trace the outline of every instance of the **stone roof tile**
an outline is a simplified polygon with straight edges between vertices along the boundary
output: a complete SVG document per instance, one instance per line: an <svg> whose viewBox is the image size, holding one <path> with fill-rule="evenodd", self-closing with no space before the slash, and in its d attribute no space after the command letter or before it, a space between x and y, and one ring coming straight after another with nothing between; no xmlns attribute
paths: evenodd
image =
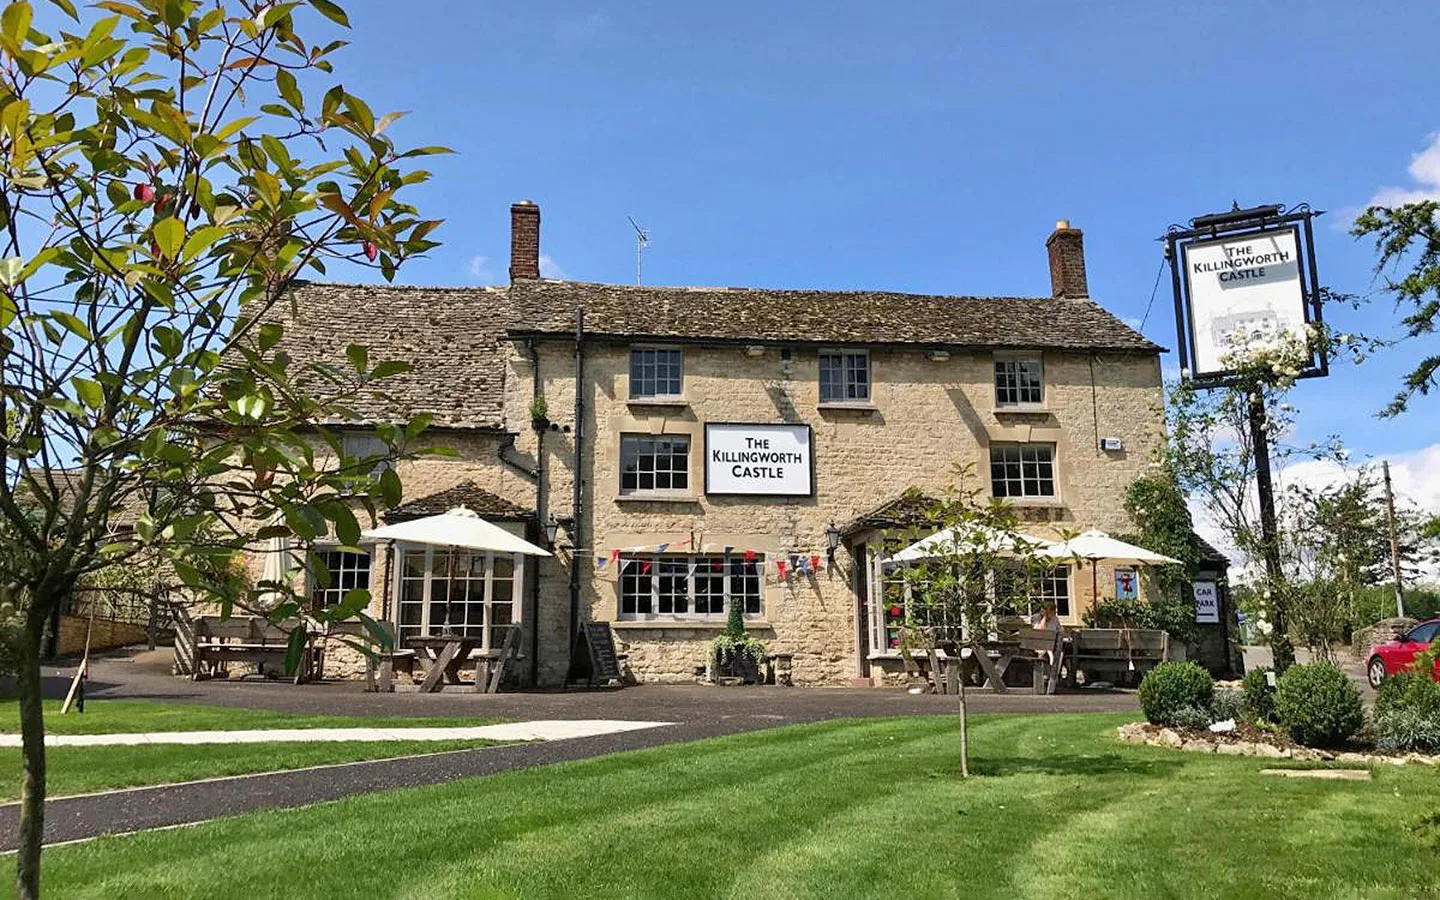
<svg viewBox="0 0 1440 900"><path fill-rule="evenodd" d="M403 360L411 364L411 371L384 379L376 384L386 396L363 395L350 404L366 423L402 421L419 412L431 413L434 426L502 429L505 365L502 344L509 321L507 292L502 288L430 288L302 282L293 291L293 304L281 300L266 317L286 326L280 346L299 364L325 363L346 367L345 348L351 344L366 345L371 366L387 360Z"/></svg>
<svg viewBox="0 0 1440 900"><path fill-rule="evenodd" d="M576 308L585 308L587 333L602 336L737 341L1020 348L1123 351L1155 353L1163 350L1091 300L1077 299L919 295L887 292L633 286L543 280L517 282L511 289L515 334L573 334Z"/></svg>

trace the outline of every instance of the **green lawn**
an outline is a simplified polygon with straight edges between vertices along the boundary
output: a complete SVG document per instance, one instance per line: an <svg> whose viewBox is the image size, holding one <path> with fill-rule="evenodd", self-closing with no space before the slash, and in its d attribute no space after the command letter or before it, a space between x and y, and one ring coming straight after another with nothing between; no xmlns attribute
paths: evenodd
<svg viewBox="0 0 1440 900"><path fill-rule="evenodd" d="M1440 895L1436 851L1410 828L1425 812L1440 809L1440 778L1431 767L1380 768L1373 782L1322 782L1259 776L1262 761L1121 745L1111 738L1123 715L981 717L974 720L974 759L981 776L964 783L957 778L955 722L936 718L847 721L789 728L358 798L302 810L251 814L192 828L105 839L46 852L46 890L66 898L251 897L326 898L346 896L450 898L904 897L1395 898Z"/></svg>
<svg viewBox="0 0 1440 900"><path fill-rule="evenodd" d="M49 795L56 796L137 786L467 748L494 743L485 741L417 742L287 743L189 746L174 745L90 747L52 747L47 752L47 780ZM463 726L490 724L499 720L491 718L412 718L299 715L259 710L137 700L91 700L84 714L59 715L59 701L46 704L46 728L53 734L78 734L283 728ZM19 748L0 748L0 801L17 798L22 763ZM0 733L18 733L18 709L15 700L0 700Z"/></svg>

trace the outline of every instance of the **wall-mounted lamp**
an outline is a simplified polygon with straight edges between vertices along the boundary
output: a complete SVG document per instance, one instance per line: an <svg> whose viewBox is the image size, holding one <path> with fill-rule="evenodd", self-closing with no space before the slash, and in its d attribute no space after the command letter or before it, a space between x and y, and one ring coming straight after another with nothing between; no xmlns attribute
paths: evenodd
<svg viewBox="0 0 1440 900"><path fill-rule="evenodd" d="M950 359L951 354L948 350L940 349L933 349L926 352L926 357L930 360L936 362L942 362Z"/></svg>
<svg viewBox="0 0 1440 900"><path fill-rule="evenodd" d="M547 548L552 550L556 547L556 543L559 531L563 529L571 538L574 544L574 527L575 521L573 517L567 516L556 517L552 513L547 519L543 527L544 533L547 543Z"/></svg>
<svg viewBox="0 0 1440 900"><path fill-rule="evenodd" d="M841 540L841 533L832 519L825 532L828 545L828 561L832 567L835 561L835 556Z"/></svg>
<svg viewBox="0 0 1440 900"><path fill-rule="evenodd" d="M747 357L756 358L763 356L765 353L765 347L762 345L748 345L744 348L744 352Z"/></svg>

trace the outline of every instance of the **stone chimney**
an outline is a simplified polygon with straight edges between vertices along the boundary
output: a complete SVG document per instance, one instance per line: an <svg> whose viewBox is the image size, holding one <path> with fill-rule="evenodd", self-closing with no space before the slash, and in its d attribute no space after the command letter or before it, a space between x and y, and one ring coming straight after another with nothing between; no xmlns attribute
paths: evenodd
<svg viewBox="0 0 1440 900"><path fill-rule="evenodd" d="M1055 230L1046 241L1052 285L1052 296L1059 298L1089 298L1085 263L1082 231L1071 227L1069 221L1064 219L1057 221Z"/></svg>
<svg viewBox="0 0 1440 900"><path fill-rule="evenodd" d="M527 199L511 205L511 257L509 273L512 282L523 279L539 279L539 253L540 210L537 204Z"/></svg>

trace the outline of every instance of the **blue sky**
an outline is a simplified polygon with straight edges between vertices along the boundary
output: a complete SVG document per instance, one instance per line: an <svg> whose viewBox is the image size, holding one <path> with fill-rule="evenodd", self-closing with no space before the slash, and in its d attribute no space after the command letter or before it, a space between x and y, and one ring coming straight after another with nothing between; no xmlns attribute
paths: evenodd
<svg viewBox="0 0 1440 900"><path fill-rule="evenodd" d="M941 3L484 3L355 1L350 3L354 43L336 58L342 81L378 109L411 111L393 130L400 142L448 144L459 154L434 161L435 179L414 197L427 215L445 218L442 249L402 271L402 281L439 284L498 283L506 278L509 203L526 196L541 203L547 271L573 279L626 282L634 279L633 216L654 233L645 276L650 283L890 289L933 293L1046 294L1049 288L1043 241L1059 217L1085 230L1091 293L1111 310L1137 322L1146 315L1167 224L1239 203L1307 201L1327 212L1317 233L1322 281L1338 291L1372 291L1372 248L1345 233L1349 217L1384 190L1440 193L1440 148L1415 162L1440 130L1433 51L1440 6L1432 3L1177 4ZM1414 470L1401 479L1440 504L1440 474L1423 486L1424 450L1440 441L1438 398L1418 400L1414 412L1390 421L1373 418L1419 351L1408 347L1297 390L1302 439L1339 432L1359 455L1389 455ZM1176 343L1167 275L1145 323L1145 333L1168 347ZM1331 311L1341 325L1374 329L1396 318L1383 298L1364 312Z"/></svg>

